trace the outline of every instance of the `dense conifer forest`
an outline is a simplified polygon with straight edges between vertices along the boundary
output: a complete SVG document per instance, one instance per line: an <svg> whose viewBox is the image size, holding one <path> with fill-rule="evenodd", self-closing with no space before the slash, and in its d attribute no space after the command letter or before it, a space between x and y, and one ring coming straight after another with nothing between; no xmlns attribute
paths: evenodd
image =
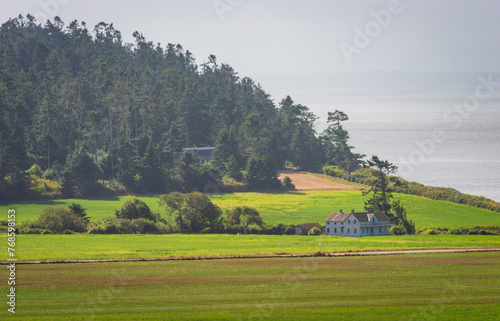
<svg viewBox="0 0 500 321"><path fill-rule="evenodd" d="M276 104L261 86L251 79L240 75L229 65L218 61L214 54L199 64L192 53L178 44L156 44L148 40L139 32L133 33L135 43L125 43L120 32L111 24L102 22L93 27L77 21L66 23L59 18L41 24L28 14L5 22L0 29L0 197L3 201L33 198L81 197L129 192L140 193L162 193L176 190L189 192L208 188L233 190L279 188L276 170L286 164L307 170L320 170L323 165L336 165L349 171L359 166L362 155L352 153L347 141L349 137L341 123L349 118L340 111L329 113L329 128L322 133L317 133L314 126L317 117L306 107L287 97ZM174 162L174 158L183 148L214 146L214 161L201 165L195 153L186 152Z"/></svg>

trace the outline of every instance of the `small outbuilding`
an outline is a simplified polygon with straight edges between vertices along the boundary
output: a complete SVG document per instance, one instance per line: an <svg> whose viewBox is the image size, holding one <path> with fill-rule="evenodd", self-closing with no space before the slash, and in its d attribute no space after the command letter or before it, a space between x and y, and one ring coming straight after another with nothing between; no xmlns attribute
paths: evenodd
<svg viewBox="0 0 500 321"><path fill-rule="evenodd" d="M213 152L215 149L215 147L197 147L195 148L183 148L181 152L175 156L174 161L174 163L178 162L182 154L187 151L194 151L199 158L200 158L201 164L203 164L212 160L212 156Z"/></svg>
<svg viewBox="0 0 500 321"><path fill-rule="evenodd" d="M325 235L356 237L366 236L389 235L389 230L392 225L389 218L383 213L374 213L362 212L356 213L353 208L351 212L345 213L341 210L339 212L330 214L325 221Z"/></svg>

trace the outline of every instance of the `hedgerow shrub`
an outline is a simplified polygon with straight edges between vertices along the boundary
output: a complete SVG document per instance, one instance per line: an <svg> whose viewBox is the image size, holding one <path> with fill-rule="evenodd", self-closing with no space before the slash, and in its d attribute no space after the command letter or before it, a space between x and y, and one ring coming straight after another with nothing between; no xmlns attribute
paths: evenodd
<svg viewBox="0 0 500 321"><path fill-rule="evenodd" d="M321 235L321 229L317 228L319 227L315 227L310 230L309 229L308 235L310 236L314 236Z"/></svg>
<svg viewBox="0 0 500 321"><path fill-rule="evenodd" d="M67 230L75 232L86 232L86 226L81 217L77 215L70 210L61 206L58 207L47 207L42 210L42 212L37 221L26 221L20 225L19 230L20 233L29 234L40 234L50 233L59 234L63 233Z"/></svg>
<svg viewBox="0 0 500 321"><path fill-rule="evenodd" d="M119 210L115 210L115 216L118 218L127 219L131 220L143 218L152 221L157 222L159 217L153 213L145 202L136 198L131 200L127 200L124 204Z"/></svg>

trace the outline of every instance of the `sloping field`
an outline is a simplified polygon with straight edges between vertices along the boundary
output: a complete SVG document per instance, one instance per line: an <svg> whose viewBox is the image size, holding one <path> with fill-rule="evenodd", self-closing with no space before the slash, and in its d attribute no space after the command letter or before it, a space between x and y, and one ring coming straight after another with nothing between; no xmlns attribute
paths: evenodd
<svg viewBox="0 0 500 321"><path fill-rule="evenodd" d="M354 209L362 212L367 197L359 191L352 190L336 191L330 191L307 191L267 193L240 193L215 195L211 196L213 202L224 210L239 206L247 206L254 207L259 210L264 221L268 224L297 224L309 222L317 222L324 225L324 220L330 213L341 209L346 210ZM418 228L431 227L445 227L450 228L484 226L500 226L500 213L474 207L442 201L437 201L411 195L395 194L395 198L400 200L408 211L408 217L414 220ZM128 196L105 199L67 200L57 200L37 202L30 202L6 205L0 205L0 213L7 213L7 209L14 208L17 212L17 222L20 223L28 219L35 220L40 214L43 208L49 206L67 206L74 202L82 204L93 222L114 215L114 210L120 208L126 200L132 198ZM165 214L165 209L158 206L158 197L146 197L140 196L150 207L152 211L161 213L168 220L173 219Z"/></svg>
<svg viewBox="0 0 500 321"><path fill-rule="evenodd" d="M365 188L359 184L354 184L322 174L314 174L300 172L289 169L284 169L279 172L279 179L281 180L287 176L291 178L292 182L295 186L297 191L320 190L361 190Z"/></svg>

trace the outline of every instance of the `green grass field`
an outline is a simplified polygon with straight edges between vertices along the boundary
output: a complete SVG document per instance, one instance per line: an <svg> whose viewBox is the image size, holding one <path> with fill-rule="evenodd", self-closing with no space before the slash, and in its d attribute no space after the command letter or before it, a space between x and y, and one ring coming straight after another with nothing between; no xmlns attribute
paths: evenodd
<svg viewBox="0 0 500 321"><path fill-rule="evenodd" d="M383 257L294 258L216 260L202 261L134 262L78 264L50 264L18 266L17 301L16 316L26 320L243 320L456 320L497 320L500 310L500 252L403 255ZM0 279L8 279L8 270L4 268L0 270ZM4 320L9 317L6 304L0 316Z"/></svg>
<svg viewBox="0 0 500 321"><path fill-rule="evenodd" d="M311 222L318 222L324 225L324 220L330 213L341 209L345 211L353 208L359 211L363 211L365 197L358 191L309 191L305 192L279 193L241 193L213 195L212 200L223 209L244 205L257 208L261 213L264 220L267 224L275 224L279 223L292 224ZM417 228L434 227L445 227L449 228L500 225L500 213L459 204L441 201L437 201L411 195L395 194L396 198L401 200L408 210L408 217L415 221ZM44 207L51 206L67 206L73 202L82 204L87 210L88 214L93 221L114 215L114 210L120 208L125 201L132 197L117 197L108 199L73 199L0 205L0 213L6 213L9 208L16 208L18 223L28 219L36 219ZM160 213L167 218L165 209L158 206L158 197L138 197L147 203L154 212Z"/></svg>
<svg viewBox="0 0 500 321"><path fill-rule="evenodd" d="M288 253L314 253L319 251L319 241L323 252L334 252L376 250L418 249L427 248L445 248L500 247L500 236L464 235L428 235L406 236L389 236L354 238L326 236L307 236L245 235L184 235L180 234L166 235L107 235L78 234L74 235L17 235L16 256L18 260L56 260L89 259L142 258L151 258L176 256L205 256L249 254L271 254L283 252ZM0 257L3 261L8 258L7 250ZM7 248L7 239L3 238L0 244Z"/></svg>

